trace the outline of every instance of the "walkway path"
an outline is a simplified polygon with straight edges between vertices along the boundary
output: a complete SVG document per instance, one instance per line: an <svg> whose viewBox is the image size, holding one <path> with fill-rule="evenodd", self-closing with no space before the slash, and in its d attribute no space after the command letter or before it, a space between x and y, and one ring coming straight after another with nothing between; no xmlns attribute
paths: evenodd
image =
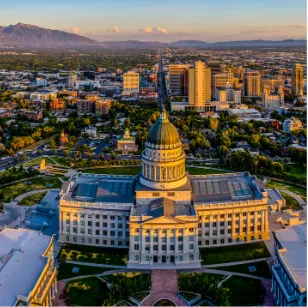
<svg viewBox="0 0 308 307"><path fill-rule="evenodd" d="M126 266L124 265L116 265L102 264L86 262L77 261L69 260L65 260L66 264L67 263L78 265L81 265L95 267L109 268L122 269L126 268Z"/></svg>
<svg viewBox="0 0 308 307"><path fill-rule="evenodd" d="M267 261L268 258L260 258L258 259L246 260L234 262L222 263L218 264L206 265L202 265L202 268L211 268L220 267L231 266L245 264L254 263L256 262Z"/></svg>
<svg viewBox="0 0 308 307"><path fill-rule="evenodd" d="M240 273L236 272L232 272L220 270L210 269L202 269L201 271L205 273L216 274L229 276L230 275L234 275L244 277L255 279L262 280L270 280L267 278L261 277L248 274Z"/></svg>
<svg viewBox="0 0 308 307"><path fill-rule="evenodd" d="M20 195L16 197L13 201L15 202L19 202L26 197L32 195L43 192L47 192L51 190L49 189L39 189L37 190L33 190Z"/></svg>
<svg viewBox="0 0 308 307"><path fill-rule="evenodd" d="M297 194L288 190L277 188L277 190L278 190L286 194L287 194L297 200L297 201L301 206L305 206L307 205L305 201Z"/></svg>
<svg viewBox="0 0 308 307"><path fill-rule="evenodd" d="M151 289L151 294L147 297L141 302L141 306L152 306L158 301L162 299L167 299L171 301L177 305L175 306L188 306L187 302L177 296L178 288L177 274L176 270L152 270L151 277L152 282Z"/></svg>
<svg viewBox="0 0 308 307"><path fill-rule="evenodd" d="M262 307L263 306L277 306L277 304L274 297L272 292L271 291L272 281L270 280L263 280L261 281L265 290L263 301Z"/></svg>

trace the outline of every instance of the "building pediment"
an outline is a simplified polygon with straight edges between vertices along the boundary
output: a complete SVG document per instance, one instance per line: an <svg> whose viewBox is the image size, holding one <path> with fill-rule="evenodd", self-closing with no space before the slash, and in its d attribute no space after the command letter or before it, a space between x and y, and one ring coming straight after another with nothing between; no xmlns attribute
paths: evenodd
<svg viewBox="0 0 308 307"><path fill-rule="evenodd" d="M171 217L161 216L162 217L153 218L142 223L143 225L150 224L185 224L185 222L180 220L176 218Z"/></svg>

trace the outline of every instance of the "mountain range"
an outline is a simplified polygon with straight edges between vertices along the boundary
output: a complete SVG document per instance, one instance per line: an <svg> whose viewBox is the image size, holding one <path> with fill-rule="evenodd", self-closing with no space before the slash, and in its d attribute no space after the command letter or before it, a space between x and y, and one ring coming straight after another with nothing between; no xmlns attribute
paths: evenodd
<svg viewBox="0 0 308 307"><path fill-rule="evenodd" d="M305 47L307 42L306 40L294 40L292 39L276 41L266 40L253 40L233 41L210 43L199 40L180 40L170 43L166 43L155 41L147 41L145 42L136 40L114 41L105 41L101 42L79 35L58 30L53 30L27 24L19 23L15 25L10 25L6 27L0 25L0 47L11 48L22 48L31 47L48 49L57 48L76 48L85 47L108 48L192 48L238 47Z"/></svg>
<svg viewBox="0 0 308 307"><path fill-rule="evenodd" d="M76 34L70 33L63 31L47 29L36 26L20 23L14 25L10 25L6 27L0 26L0 47L15 47L19 48L28 47L49 48L70 47L95 46L100 46L101 44L94 40Z"/></svg>

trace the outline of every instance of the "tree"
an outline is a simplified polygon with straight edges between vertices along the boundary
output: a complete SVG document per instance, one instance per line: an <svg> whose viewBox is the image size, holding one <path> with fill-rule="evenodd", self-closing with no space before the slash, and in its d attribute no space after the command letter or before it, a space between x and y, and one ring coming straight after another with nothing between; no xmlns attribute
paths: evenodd
<svg viewBox="0 0 308 307"><path fill-rule="evenodd" d="M3 202L5 198L5 196L3 192L1 190L0 192L0 212L3 212Z"/></svg>

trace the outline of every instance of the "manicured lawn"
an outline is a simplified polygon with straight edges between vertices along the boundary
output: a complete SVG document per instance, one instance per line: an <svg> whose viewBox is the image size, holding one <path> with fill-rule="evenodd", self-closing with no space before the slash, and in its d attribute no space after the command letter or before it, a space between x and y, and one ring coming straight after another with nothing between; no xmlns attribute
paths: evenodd
<svg viewBox="0 0 308 307"><path fill-rule="evenodd" d="M16 197L24 193L35 190L49 188L45 185L50 184L54 185L51 188L60 188L62 184L58 178L56 177L38 177L40 178L35 178L23 181L16 184L10 185L0 188L0 191L4 193L5 197L3 202L10 202L13 197L13 199ZM31 182L30 184L26 184L26 182Z"/></svg>
<svg viewBox="0 0 308 307"><path fill-rule="evenodd" d="M220 174L230 172L228 171L218 170L207 168L208 169L193 167L189 166L191 167L186 167L186 169L189 173L191 175L199 175L216 174Z"/></svg>
<svg viewBox="0 0 308 307"><path fill-rule="evenodd" d="M96 168L90 168L82 170L82 172L86 173L103 174L126 175L138 175L138 174L141 170L140 166L134 167L135 166L128 167L130 166L126 166L122 167L116 167ZM220 171L211 169L207 169L192 167L186 167L186 169L191 175L212 174L227 173L224 171Z"/></svg>
<svg viewBox="0 0 308 307"><path fill-rule="evenodd" d="M67 284L66 289L70 298L69 303L70 306L102 306L105 299L107 298L109 291L106 284L97 278L95 277L90 277L88 278L84 278L76 281L72 281Z"/></svg>
<svg viewBox="0 0 308 307"><path fill-rule="evenodd" d="M141 170L140 166L134 166L130 167L124 166L126 167L120 167L92 168L82 170L83 173L105 174L124 175L138 175L138 174Z"/></svg>
<svg viewBox="0 0 308 307"><path fill-rule="evenodd" d="M293 185L288 184L278 181L269 179L266 183L266 187L270 188L285 189L300 195L306 198L307 196L307 189Z"/></svg>
<svg viewBox="0 0 308 307"><path fill-rule="evenodd" d="M87 262L105 264L121 265L125 266L127 261L128 249L122 249L100 248L94 247L69 245L65 245L61 250L58 257L59 259L80 261L83 262Z"/></svg>
<svg viewBox="0 0 308 307"><path fill-rule="evenodd" d="M59 163L61 165L65 166L70 167L70 163L68 159L69 158L64 157L52 156L52 159ZM53 164L55 164L54 161Z"/></svg>
<svg viewBox="0 0 308 307"><path fill-rule="evenodd" d="M34 194L26 197L19 202L19 205L28 206L32 206L36 204L39 204L40 202L46 194L48 192L41 192Z"/></svg>
<svg viewBox="0 0 308 307"><path fill-rule="evenodd" d="M113 269L88 266L72 264L64 262L60 264L58 273L57 277L59 281L60 280L78 276L88 275L95 274L99 274ZM77 268L79 269L78 273L73 273L73 268Z"/></svg>
<svg viewBox="0 0 308 307"><path fill-rule="evenodd" d="M295 198L294 198L291 196L285 193L281 192L280 192L283 197L285 198L286 202L286 207L284 208L295 210L302 210L302 208Z"/></svg>
<svg viewBox="0 0 308 307"><path fill-rule="evenodd" d="M23 164L24 167L37 166L39 166L42 160L45 159L46 163L46 165L53 165L56 163L47 157L38 157L34 159L26 162L24 163Z"/></svg>
<svg viewBox="0 0 308 307"><path fill-rule="evenodd" d="M205 248L200 248L200 253L203 265L208 265L212 264L225 263L239 261L255 259L268 257L271 255L268 251L264 242L256 242L254 243L245 244L230 246L223 247Z"/></svg>
<svg viewBox="0 0 308 307"><path fill-rule="evenodd" d="M223 287L228 288L231 293L231 300L232 306L258 306L262 305L264 293L264 288L260 280L258 280L236 276L233 276L227 280L223 283Z"/></svg>
<svg viewBox="0 0 308 307"><path fill-rule="evenodd" d="M220 270L232 272L236 272L241 273L248 274L261 277L270 278L271 278L271 273L268 265L266 261L260 261L262 262L257 262L253 263L245 264L231 266L219 267L215 268L216 270ZM256 269L256 271L254 272L250 272L249 269L250 266L254 266Z"/></svg>

